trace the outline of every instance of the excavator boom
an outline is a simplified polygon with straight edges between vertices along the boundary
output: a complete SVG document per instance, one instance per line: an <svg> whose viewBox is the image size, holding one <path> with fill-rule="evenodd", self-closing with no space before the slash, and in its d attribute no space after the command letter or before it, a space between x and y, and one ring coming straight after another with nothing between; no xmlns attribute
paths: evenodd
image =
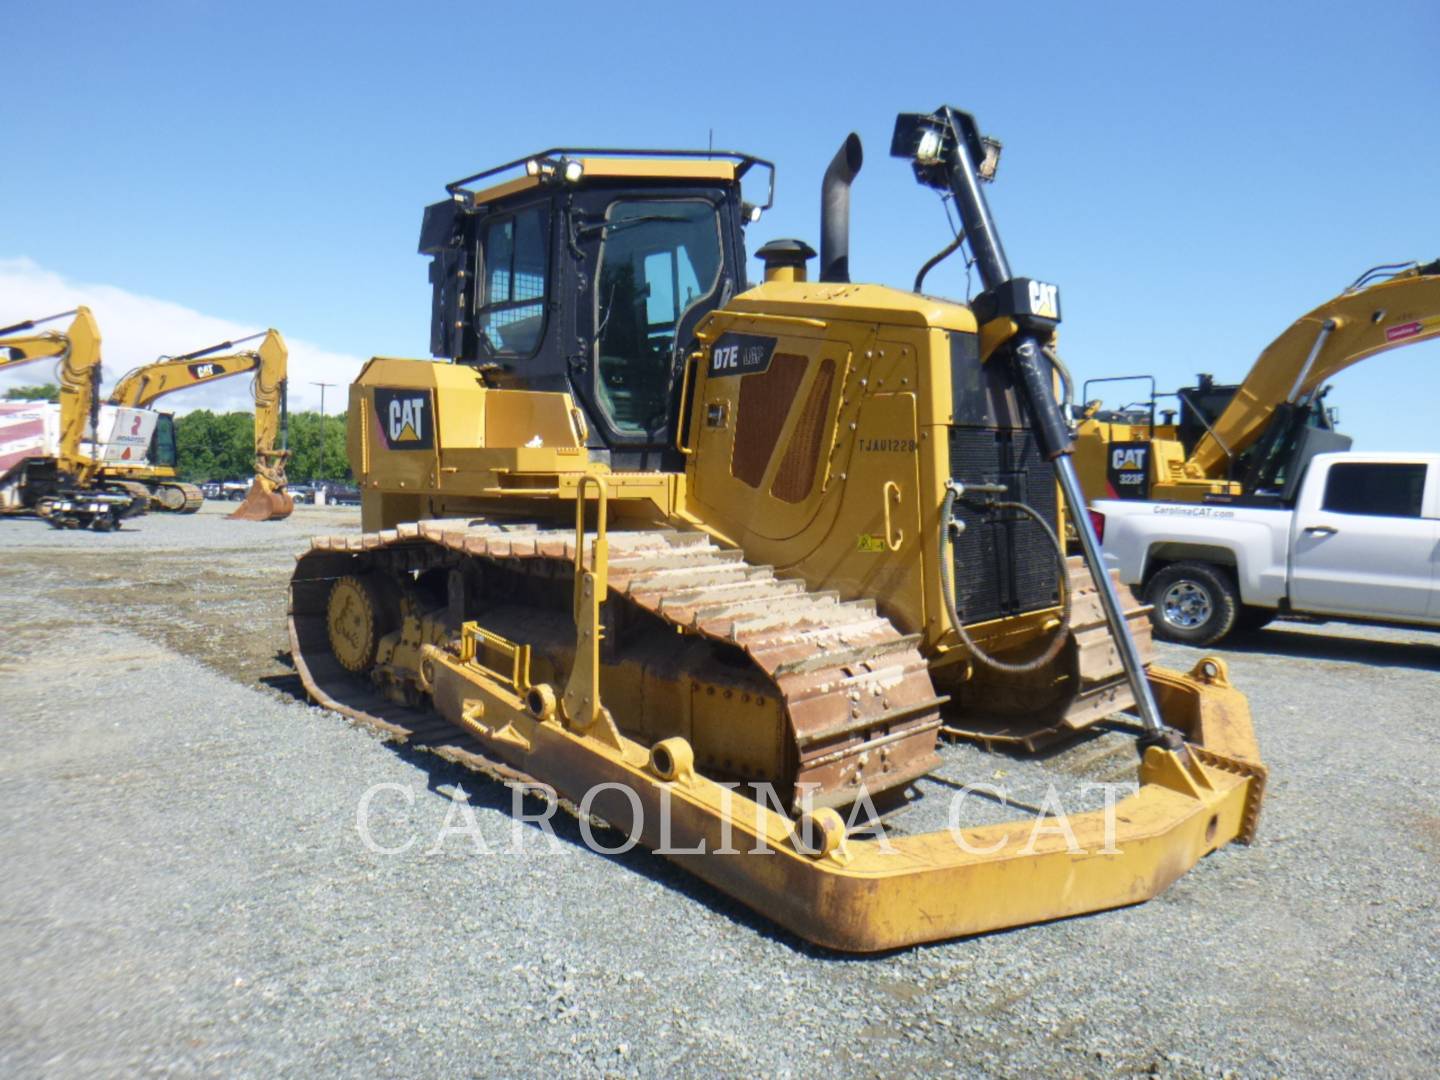
<svg viewBox="0 0 1440 1080"><path fill-rule="evenodd" d="M238 341L229 341L177 357L164 357L150 364L132 369L113 388L109 397L109 404L140 408L148 408L161 397L210 382L259 369L262 364L261 350L235 352L228 355L214 356L215 352L277 333L272 331ZM284 364L282 356L279 377L284 379Z"/></svg>
<svg viewBox="0 0 1440 1080"><path fill-rule="evenodd" d="M82 309L77 309L38 319L24 321L0 329L0 371L47 358L62 356L69 351L70 345L66 334L58 331L46 331L34 334L24 334L20 332L33 330L45 323L72 315L77 315Z"/></svg>
<svg viewBox="0 0 1440 1080"><path fill-rule="evenodd" d="M1378 353L1440 336L1440 264L1439 260L1422 266L1416 265L1377 283L1365 284L1374 272L1362 276L1356 285L1301 317L1263 351L1228 407L1199 441L1186 467L1186 475L1202 478L1225 478L1230 461L1255 443L1280 405L1305 403L1336 374Z"/></svg>

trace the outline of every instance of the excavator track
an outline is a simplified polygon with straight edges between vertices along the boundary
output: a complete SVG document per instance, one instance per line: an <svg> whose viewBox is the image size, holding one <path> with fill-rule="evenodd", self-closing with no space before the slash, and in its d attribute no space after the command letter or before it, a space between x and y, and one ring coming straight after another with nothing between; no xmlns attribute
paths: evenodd
<svg viewBox="0 0 1440 1080"><path fill-rule="evenodd" d="M165 482L155 486L151 493L154 507L167 512L190 514L198 512L204 501L203 491L196 485L182 482Z"/></svg>
<svg viewBox="0 0 1440 1080"><path fill-rule="evenodd" d="M119 516L126 518L142 515L148 511L151 500L151 494L148 488L142 483L136 481L114 480L104 481L104 487L129 496L132 500L130 508Z"/></svg>
<svg viewBox="0 0 1440 1080"><path fill-rule="evenodd" d="M609 532L607 645L624 649L627 624L637 615L662 622L671 638L663 656L649 658L668 677L691 681L690 692L730 696L730 690L678 666L689 642L709 641L749 667L742 675L758 689L733 691L736 724L747 724L744 707L779 701L787 766L778 780L790 787L793 809L805 790L809 806L845 806L859 796L903 786L935 767L941 706L915 636L904 636L867 601L844 602L834 593L809 591L802 582L746 562L741 552L719 546L702 532L650 529ZM414 703L397 703L371 680L351 673L332 655L326 608L333 582L383 565L413 574L481 565L552 580L573 575L576 533L541 523L438 518L357 536L318 537L298 559L291 590L290 634L297 670L313 699L390 738L421 743L469 765L504 776L508 767L488 759L467 733ZM722 754L697 737L697 765L734 775ZM540 626L546 611L520 623ZM634 718L615 716L623 731ZM485 622L484 611L464 615Z"/></svg>

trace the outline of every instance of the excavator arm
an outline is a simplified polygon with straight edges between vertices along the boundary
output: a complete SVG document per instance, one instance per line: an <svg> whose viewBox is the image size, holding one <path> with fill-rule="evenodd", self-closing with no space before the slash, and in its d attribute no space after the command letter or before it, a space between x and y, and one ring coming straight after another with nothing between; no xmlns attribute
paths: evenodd
<svg viewBox="0 0 1440 1080"><path fill-rule="evenodd" d="M288 353L280 332L270 329L257 352L258 366L253 388L255 404L255 447L257 476L262 477L276 490L283 491L286 484L284 465L288 458L287 369Z"/></svg>
<svg viewBox="0 0 1440 1080"><path fill-rule="evenodd" d="M48 358L57 358L60 387L61 427L58 458L59 469L85 484L94 476L96 463L80 451L87 430L92 430L98 419L101 369L101 339L96 321L88 307L80 306L71 311L0 328L0 370ZM52 330L29 334L41 325L73 315L71 324L63 331Z"/></svg>
<svg viewBox="0 0 1440 1080"><path fill-rule="evenodd" d="M288 352L283 337L274 328L267 330L259 347L252 352L213 358L214 363L227 364L244 356L252 357L255 374L252 386L255 405L254 427L255 477L244 502L230 517L238 519L260 521L286 518L293 510L293 498L285 491L288 483L284 466L290 455L288 448L287 382Z"/></svg>
<svg viewBox="0 0 1440 1080"><path fill-rule="evenodd" d="M1224 479L1231 461L1255 443L1280 405L1307 403L1332 377L1349 367L1380 352L1440 336L1440 262L1412 266L1377 281L1377 276L1395 268L1381 267L1366 273L1349 289L1300 318L1263 351L1232 400L1197 444L1184 469L1187 477Z"/></svg>

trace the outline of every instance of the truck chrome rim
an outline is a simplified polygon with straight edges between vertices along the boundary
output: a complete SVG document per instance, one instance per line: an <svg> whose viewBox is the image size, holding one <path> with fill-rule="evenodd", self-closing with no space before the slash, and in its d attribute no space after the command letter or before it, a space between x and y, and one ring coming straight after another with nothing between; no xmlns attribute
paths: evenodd
<svg viewBox="0 0 1440 1080"><path fill-rule="evenodd" d="M1208 621L1212 613L1212 602L1208 591L1193 581L1185 580L1172 585L1166 592L1162 600L1162 613L1166 622L1179 628L1192 629Z"/></svg>

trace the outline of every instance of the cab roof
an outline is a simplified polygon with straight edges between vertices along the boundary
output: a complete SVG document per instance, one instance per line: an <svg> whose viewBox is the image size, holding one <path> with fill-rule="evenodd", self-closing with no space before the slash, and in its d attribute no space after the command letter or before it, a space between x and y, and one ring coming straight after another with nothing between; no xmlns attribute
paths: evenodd
<svg viewBox="0 0 1440 1080"><path fill-rule="evenodd" d="M773 204L774 164L748 154L723 150L644 150L580 148L552 148L483 171L445 185L451 195L464 194L472 205L489 202L551 183L582 184L591 180L697 180L730 184L738 181L757 164L769 171L766 200L758 209L767 209ZM480 181L493 181L482 188L472 187ZM502 179L506 174L519 171L520 175Z"/></svg>

